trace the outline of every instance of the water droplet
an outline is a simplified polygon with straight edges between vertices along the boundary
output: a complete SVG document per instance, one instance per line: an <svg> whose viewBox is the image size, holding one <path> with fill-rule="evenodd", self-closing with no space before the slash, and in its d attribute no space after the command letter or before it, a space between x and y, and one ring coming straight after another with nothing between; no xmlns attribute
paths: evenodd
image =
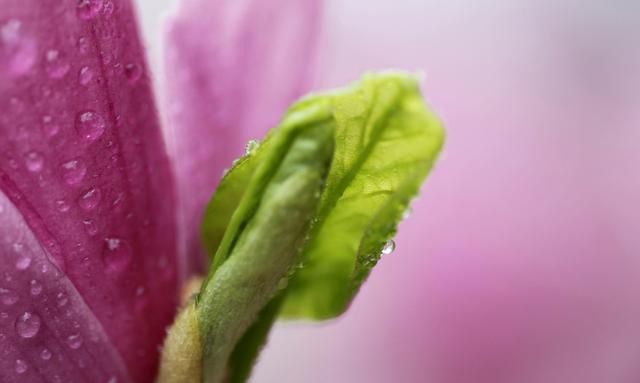
<svg viewBox="0 0 640 383"><path fill-rule="evenodd" d="M67 345L72 349L77 349L81 347L83 342L82 338L79 334L75 334L70 336L67 339Z"/></svg>
<svg viewBox="0 0 640 383"><path fill-rule="evenodd" d="M106 238L103 253L103 261L105 264L107 271L116 272L124 270L129 264L131 256L131 250L128 244L123 240L116 238Z"/></svg>
<svg viewBox="0 0 640 383"><path fill-rule="evenodd" d="M112 15L115 9L115 7L112 1L110 0L108 0L104 2L103 9L103 14L108 17Z"/></svg>
<svg viewBox="0 0 640 383"><path fill-rule="evenodd" d="M85 139L89 141L94 141L100 137L104 133L105 129L105 122L103 118L96 112L91 110L87 110L82 112L78 114L76 122L76 128L80 136Z"/></svg>
<svg viewBox="0 0 640 383"><path fill-rule="evenodd" d="M31 172L39 172L42 170L44 163L44 157L39 152L33 151L29 151L25 156L25 165L27 169Z"/></svg>
<svg viewBox="0 0 640 383"><path fill-rule="evenodd" d="M78 74L78 79L80 84L85 86L89 84L93 78L93 72L91 68L87 66L83 66L80 70Z"/></svg>
<svg viewBox="0 0 640 383"><path fill-rule="evenodd" d="M57 303L58 307L63 307L67 305L68 301L67 295L63 292L59 292L56 297L57 299Z"/></svg>
<svg viewBox="0 0 640 383"><path fill-rule="evenodd" d="M37 281L36 279L30 281L30 289L31 295L36 296L40 295L43 289L42 284Z"/></svg>
<svg viewBox="0 0 640 383"><path fill-rule="evenodd" d="M18 374L22 374L26 372L28 368L28 367L27 363L23 360L19 359L17 359L15 363L15 372Z"/></svg>
<svg viewBox="0 0 640 383"><path fill-rule="evenodd" d="M118 383L118 378L114 376L112 376L108 379L107 383Z"/></svg>
<svg viewBox="0 0 640 383"><path fill-rule="evenodd" d="M112 206L114 210L119 212L123 210L125 197L124 193L120 192L113 201L112 204Z"/></svg>
<svg viewBox="0 0 640 383"><path fill-rule="evenodd" d="M5 24L0 25L0 46L2 46L8 60L6 60L8 72L9 74L22 75L27 73L32 68L36 58L36 47L35 40L25 35L23 31L22 24L19 20L8 20Z"/></svg>
<svg viewBox="0 0 640 383"><path fill-rule="evenodd" d="M289 282L289 278L287 277L283 277L278 281L277 288L279 290L283 290L287 287Z"/></svg>
<svg viewBox="0 0 640 383"><path fill-rule="evenodd" d="M7 306L11 306L18 302L19 298L17 294L11 290L2 288L0 288L0 300L3 304Z"/></svg>
<svg viewBox="0 0 640 383"><path fill-rule="evenodd" d="M395 242L392 238L385 243L385 244L381 252L383 256L384 255L388 255L392 253L395 250L396 246Z"/></svg>
<svg viewBox="0 0 640 383"><path fill-rule="evenodd" d="M78 200L78 204L82 209L86 211L90 211L94 209L99 205L101 198L101 192L99 188L94 187L88 190L80 196Z"/></svg>
<svg viewBox="0 0 640 383"><path fill-rule="evenodd" d="M255 152L255 150L257 150L260 145L260 141L256 140L252 140L248 141L245 147L245 154L248 155L249 155Z"/></svg>
<svg viewBox="0 0 640 383"><path fill-rule="evenodd" d="M409 207L403 212L402 219L404 220L408 219L411 215L412 211L410 207Z"/></svg>
<svg viewBox="0 0 640 383"><path fill-rule="evenodd" d="M31 264L32 260L31 257L25 255L19 257L15 265L17 270L22 271L28 269Z"/></svg>
<svg viewBox="0 0 640 383"><path fill-rule="evenodd" d="M70 66L63 54L57 50L52 49L47 51L45 55L45 59L46 71L50 78L57 79L63 78L69 72Z"/></svg>
<svg viewBox="0 0 640 383"><path fill-rule="evenodd" d="M8 319L9 315L8 313L4 312L0 312L0 320L4 320Z"/></svg>
<svg viewBox="0 0 640 383"><path fill-rule="evenodd" d="M103 0L79 0L77 7L77 13L80 18L85 20L89 20L95 18L101 10L103 5Z"/></svg>
<svg viewBox="0 0 640 383"><path fill-rule="evenodd" d="M25 338L31 338L35 337L38 333L40 329L41 323L41 319L38 314L29 312L25 312L16 319L15 326L16 331L20 337Z"/></svg>
<svg viewBox="0 0 640 383"><path fill-rule="evenodd" d="M65 212L69 211L70 207L70 206L64 199L60 199L60 200L55 201L56 207L59 212Z"/></svg>
<svg viewBox="0 0 640 383"><path fill-rule="evenodd" d="M45 360L50 360L52 356L52 354L50 350L46 348L45 348L41 351L40 355L41 359L47 361Z"/></svg>
<svg viewBox="0 0 640 383"><path fill-rule="evenodd" d="M130 63L125 66L124 71L126 77L129 82L130 83L134 83L138 81L142 76L143 72L142 67L138 64L134 63Z"/></svg>
<svg viewBox="0 0 640 383"><path fill-rule="evenodd" d="M22 243L16 242L12 244L12 248L14 253L18 254L22 252L24 248L24 246Z"/></svg>
<svg viewBox="0 0 640 383"><path fill-rule="evenodd" d="M94 221L90 219L83 220L83 222L85 228L85 232L90 236L94 236L97 234L98 230L97 226Z"/></svg>
<svg viewBox="0 0 640 383"><path fill-rule="evenodd" d="M62 180L69 185L74 185L80 183L83 179L86 174L87 169L85 164L79 159L75 159L62 163L60 166L62 170Z"/></svg>
<svg viewBox="0 0 640 383"><path fill-rule="evenodd" d="M17 162L14 158L10 158L8 162L9 162L9 166L14 169L17 169L19 167L18 160Z"/></svg>
<svg viewBox="0 0 640 383"><path fill-rule="evenodd" d="M52 117L48 115L46 115L42 117L42 130L44 134L48 137L52 137L56 135L60 130L60 126L56 123L54 122Z"/></svg>
<svg viewBox="0 0 640 383"><path fill-rule="evenodd" d="M91 49L91 45L89 39L85 37L80 37L78 40L78 49L80 53L85 55L89 53Z"/></svg>

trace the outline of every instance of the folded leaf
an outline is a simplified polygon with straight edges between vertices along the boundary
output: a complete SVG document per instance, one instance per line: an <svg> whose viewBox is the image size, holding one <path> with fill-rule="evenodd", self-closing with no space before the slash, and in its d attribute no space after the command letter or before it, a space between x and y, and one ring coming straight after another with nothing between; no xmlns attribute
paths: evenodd
<svg viewBox="0 0 640 383"><path fill-rule="evenodd" d="M93 1L59 0L2 0L0 7L0 157L0 189L18 209L49 258L68 279L109 336L99 340L113 343L137 383L153 381L157 364L157 349L174 314L177 300L174 184L160 131L142 46L137 32L132 2L128 0ZM37 349L35 341L21 344L23 350ZM55 309L55 301L49 301L42 309ZM0 226L0 233L12 229Z"/></svg>
<svg viewBox="0 0 640 383"><path fill-rule="evenodd" d="M414 78L398 73L366 75L360 84L329 96L333 107L336 149L327 183L323 193L321 207L303 255L302 266L290 281L282 314L289 318L329 319L344 312L380 256L385 245L394 236L398 224L432 166L443 143L444 135L439 121L425 106ZM327 96L319 95L303 101L298 108L324 101Z"/></svg>
<svg viewBox="0 0 640 383"><path fill-rule="evenodd" d="M319 32L322 0L182 0L177 13L171 20L167 34L166 65L170 77L167 86L175 149L175 165L179 188L181 252L185 263L184 268L186 272L201 268L205 259L199 232L204 210L224 169L241 154L243 143L255 135L261 135L278 122L283 111L298 97L309 90L311 80L317 36Z"/></svg>
<svg viewBox="0 0 640 383"><path fill-rule="evenodd" d="M280 127L274 130L257 148L253 148L226 174L208 208L203 226L203 235L208 249L215 254L210 272L210 284L201 292L201 303L206 302L198 312L205 352L205 378L213 376L211 382L219 382L226 370L230 382L244 382L278 312L289 318L325 319L337 316L345 310L377 261L384 246L395 233L396 227L434 162L443 142L443 130L434 115L425 107L415 80L402 73L369 74L355 86L327 94L308 97L292 107ZM292 132L302 129L314 132L309 143L326 139L318 132L319 128L329 135L332 148L330 169L316 200L309 200L306 212L312 215L312 227L301 247L291 247L288 243L306 233L294 212L285 210L303 200L298 191L291 188L265 189L278 160L294 147L282 143L291 141ZM256 210L275 217L290 216L289 220L273 219L263 226L255 227L253 221ZM240 246L243 238L262 238L260 250ZM265 280L272 280L279 278L280 290L274 290L273 284L265 286ZM266 197L281 201L279 205L263 203ZM323 163L324 156L315 160Z"/></svg>
<svg viewBox="0 0 640 383"><path fill-rule="evenodd" d="M329 167L333 146L332 133L325 107L316 111L305 111L303 118L294 115L287 119L262 153L262 161L258 165L244 195L231 219L229 226L217 252L218 266L210 271L209 278L204 284L197 305L199 321L203 340L204 374L205 382L220 382L225 376L229 359L235 347L260 312L282 288L281 284L297 261L312 218L316 213L322 185Z"/></svg>

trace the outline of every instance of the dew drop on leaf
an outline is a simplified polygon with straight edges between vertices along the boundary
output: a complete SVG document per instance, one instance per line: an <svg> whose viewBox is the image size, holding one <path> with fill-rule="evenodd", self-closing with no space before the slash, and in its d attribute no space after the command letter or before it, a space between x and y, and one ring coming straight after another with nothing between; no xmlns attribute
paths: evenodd
<svg viewBox="0 0 640 383"><path fill-rule="evenodd" d="M392 254L396 247L396 244L394 240L393 239L389 239L385 244L381 252L383 256L384 255L387 255Z"/></svg>

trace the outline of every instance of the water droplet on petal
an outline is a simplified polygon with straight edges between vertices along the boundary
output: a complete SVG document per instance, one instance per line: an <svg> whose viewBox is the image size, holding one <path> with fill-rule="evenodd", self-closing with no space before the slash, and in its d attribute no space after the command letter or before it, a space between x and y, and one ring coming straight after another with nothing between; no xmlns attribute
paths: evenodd
<svg viewBox="0 0 640 383"><path fill-rule="evenodd" d="M55 202L57 210L60 212L65 212L69 211L70 207L70 206L64 199L60 199Z"/></svg>
<svg viewBox="0 0 640 383"><path fill-rule="evenodd" d="M43 289L43 287L41 283L34 279L35 280L31 280L30 285L30 289L31 295L36 296L40 295Z"/></svg>
<svg viewBox="0 0 640 383"><path fill-rule="evenodd" d="M114 272L118 272L124 270L129 264L131 256L131 250L128 244L123 240L116 238L106 238L103 251L103 261L106 267L107 271Z"/></svg>
<svg viewBox="0 0 640 383"><path fill-rule="evenodd" d="M57 50L52 49L47 51L45 55L45 59L46 71L50 78L57 79L63 78L69 72L70 66L63 54Z"/></svg>
<svg viewBox="0 0 640 383"><path fill-rule="evenodd" d="M78 49L81 53L86 55L90 52L91 48L90 42L88 38L84 37L80 37L78 40Z"/></svg>
<svg viewBox="0 0 640 383"><path fill-rule="evenodd" d="M25 156L25 165L27 169L31 172L39 172L42 170L44 163L44 157L39 152L33 151L29 151Z"/></svg>
<svg viewBox="0 0 640 383"><path fill-rule="evenodd" d="M78 200L78 204L82 209L86 211L90 211L94 209L99 205L101 198L101 192L99 188L93 188L90 189L81 195Z"/></svg>
<svg viewBox="0 0 640 383"><path fill-rule="evenodd" d="M46 348L45 348L41 351L40 355L41 359L47 361L45 360L50 360L52 356L52 354L50 350Z"/></svg>
<svg viewBox="0 0 640 383"><path fill-rule="evenodd" d="M91 68L87 66L83 66L80 70L78 74L78 79L80 84L85 86L89 84L93 78L93 72Z"/></svg>
<svg viewBox="0 0 640 383"><path fill-rule="evenodd" d="M112 15L115 9L114 3L110 0L108 0L104 2L103 9L103 14L108 17Z"/></svg>
<svg viewBox="0 0 640 383"><path fill-rule="evenodd" d="M87 110L82 112L78 114L76 122L76 128L79 135L83 138L89 141L95 141L104 133L106 124L103 118L96 112L91 110Z"/></svg>
<svg viewBox="0 0 640 383"><path fill-rule="evenodd" d="M97 234L98 230L97 226L94 221L90 219L83 220L83 222L85 228L85 232L90 236L94 236Z"/></svg>
<svg viewBox="0 0 640 383"><path fill-rule="evenodd" d="M108 379L107 383L118 383L118 381L117 377L113 376L112 376Z"/></svg>
<svg viewBox="0 0 640 383"><path fill-rule="evenodd" d="M62 177L65 183L69 185L74 185L80 183L83 179L86 174L87 169L83 161L79 159L75 159L62 163L60 166L62 170Z"/></svg>
<svg viewBox="0 0 640 383"><path fill-rule="evenodd" d="M35 337L38 333L40 329L41 323L41 319L38 314L29 312L25 312L17 318L15 325L16 331L20 337L25 338L31 338Z"/></svg>
<svg viewBox="0 0 640 383"><path fill-rule="evenodd" d="M44 134L48 137L52 137L56 135L60 130L60 126L56 123L54 122L52 117L47 115L46 115L42 117L42 130Z"/></svg>
<svg viewBox="0 0 640 383"><path fill-rule="evenodd" d="M24 248L24 246L22 243L16 242L12 244L12 248L14 253L18 253L17 254L22 252Z"/></svg>
<svg viewBox="0 0 640 383"><path fill-rule="evenodd" d="M77 13L80 18L84 20L89 20L95 18L101 10L103 5L103 0L79 0L77 7Z"/></svg>
<svg viewBox="0 0 640 383"><path fill-rule="evenodd" d="M15 266L18 271L23 271L27 269L28 269L31 264L32 260L29 256L23 255L25 256L20 256L16 262Z"/></svg>
<svg viewBox="0 0 640 383"><path fill-rule="evenodd" d="M75 334L70 336L67 339L67 345L72 349L77 349L81 347L83 342L82 338L79 334Z"/></svg>
<svg viewBox="0 0 640 383"><path fill-rule="evenodd" d="M129 82L130 83L134 83L138 81L142 76L143 73L142 68L139 64L134 63L130 63L125 66L124 71L126 77Z"/></svg>
<svg viewBox="0 0 640 383"><path fill-rule="evenodd" d="M24 360L18 359L17 359L15 363L15 371L17 374L21 374L25 373L28 369L28 365L27 364Z"/></svg>
<svg viewBox="0 0 640 383"><path fill-rule="evenodd" d="M11 290L2 288L0 288L0 300L3 304L7 306L11 306L18 302L19 298L17 294Z"/></svg>
<svg viewBox="0 0 640 383"><path fill-rule="evenodd" d="M35 40L25 35L23 31L22 24L19 20L12 19L0 25L0 46L2 46L8 60L6 61L9 74L22 75L27 73L33 66L35 62L37 52Z"/></svg>
<svg viewBox="0 0 640 383"><path fill-rule="evenodd" d="M396 246L395 242L392 238L385 243L385 244L382 250L382 255L388 255L392 253L395 250Z"/></svg>
<svg viewBox="0 0 640 383"><path fill-rule="evenodd" d="M57 294L57 303L58 307L63 307L67 305L68 301L67 295L63 292L61 292Z"/></svg>

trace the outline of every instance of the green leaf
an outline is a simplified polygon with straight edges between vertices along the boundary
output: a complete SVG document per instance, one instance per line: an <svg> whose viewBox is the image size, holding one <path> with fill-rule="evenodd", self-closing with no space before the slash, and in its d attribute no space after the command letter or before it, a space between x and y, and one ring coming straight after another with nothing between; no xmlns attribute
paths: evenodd
<svg viewBox="0 0 640 383"><path fill-rule="evenodd" d="M391 72L367 75L354 86L330 93L307 97L292 107L279 127L271 132L261 145L239 160L223 179L205 214L203 237L210 254L214 255L210 273L200 295L197 308L204 348L204 376L206 382L245 381L276 317L322 319L332 318L344 312L379 258L383 246L395 233L397 225L433 164L444 140L444 132L438 120L423 103L416 80L408 74Z"/></svg>
<svg viewBox="0 0 640 383"><path fill-rule="evenodd" d="M329 319L344 312L377 261L386 242L394 236L397 225L433 164L443 143L444 132L438 120L426 107L414 78L400 73L368 74L360 84L329 96L333 107L335 143L335 153L323 195L320 211L303 255L303 266L290 281L282 314L289 318ZM325 96L316 96L303 102L309 105L323 100Z"/></svg>
<svg viewBox="0 0 640 383"><path fill-rule="evenodd" d="M216 260L201 290L196 307L203 347L203 374L205 382L217 383L223 381L227 372L228 363L236 346L264 308L282 288L292 266L298 263L300 251L308 232L311 220L317 211L322 188L328 171L333 151L333 135L327 105L288 117L263 150L261 160L256 167L244 193L231 217L216 253Z"/></svg>

